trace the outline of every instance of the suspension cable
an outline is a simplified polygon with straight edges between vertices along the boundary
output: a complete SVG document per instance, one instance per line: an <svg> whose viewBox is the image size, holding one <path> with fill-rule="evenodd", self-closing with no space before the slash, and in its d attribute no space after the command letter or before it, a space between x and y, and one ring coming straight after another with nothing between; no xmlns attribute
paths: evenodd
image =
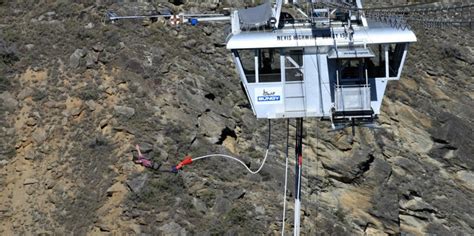
<svg viewBox="0 0 474 236"><path fill-rule="evenodd" d="M474 5L473 3L456 2L449 5L439 1L428 3L422 3L406 5L400 5L381 7L360 8L344 4L339 1L334 1L330 2L325 2L317 3L327 7L333 7L345 12L354 11L360 12L364 16L373 20L390 24L390 26L399 29L411 28L411 26L423 26L429 28L435 27L439 28L451 26L454 27L468 27L472 28L474 22L471 16L473 11Z"/></svg>
<svg viewBox="0 0 474 236"><path fill-rule="evenodd" d="M360 8L349 5L336 2L321 2L317 4L330 5L336 6L343 9L344 9L356 11L379 10L399 9L402 8L408 9L411 8L419 11L420 7L419 6L433 5L438 4L442 4L442 2L440 1L434 1L436 2L418 3L413 4L397 5L390 6L376 7L366 7ZM469 7L473 5L474 5L474 4L465 4L467 5L462 5L459 7ZM430 7L432 8L428 8L429 9L434 9L439 8L441 7ZM427 9L426 7L421 9L426 9Z"/></svg>

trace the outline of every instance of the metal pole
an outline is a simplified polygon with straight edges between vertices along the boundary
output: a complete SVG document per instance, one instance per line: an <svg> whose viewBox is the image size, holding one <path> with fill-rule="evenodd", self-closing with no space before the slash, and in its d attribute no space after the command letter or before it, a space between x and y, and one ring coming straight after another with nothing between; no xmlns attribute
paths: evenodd
<svg viewBox="0 0 474 236"><path fill-rule="evenodd" d="M300 236L300 220L301 198L301 187L302 165L302 148L303 126L303 118L298 118L296 121L296 145L295 152L296 156L295 167L295 195L294 218L294 236Z"/></svg>
<svg viewBox="0 0 474 236"><path fill-rule="evenodd" d="M206 17L190 18L191 19L195 19L199 21L197 22L203 22L220 21L229 21L231 20L230 16L220 16L216 17Z"/></svg>

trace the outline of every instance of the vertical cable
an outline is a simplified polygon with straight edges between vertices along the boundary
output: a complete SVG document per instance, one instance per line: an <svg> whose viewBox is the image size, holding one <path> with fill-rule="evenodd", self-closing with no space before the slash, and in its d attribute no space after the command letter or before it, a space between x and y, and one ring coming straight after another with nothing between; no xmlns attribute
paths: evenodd
<svg viewBox="0 0 474 236"><path fill-rule="evenodd" d="M286 123L287 125L286 139L285 158L285 169L284 188L283 207L282 222L282 226L281 235L284 236L285 231L286 217L286 195L287 191L288 175L288 165L289 161L288 157L289 151L289 124L290 120L288 118Z"/></svg>

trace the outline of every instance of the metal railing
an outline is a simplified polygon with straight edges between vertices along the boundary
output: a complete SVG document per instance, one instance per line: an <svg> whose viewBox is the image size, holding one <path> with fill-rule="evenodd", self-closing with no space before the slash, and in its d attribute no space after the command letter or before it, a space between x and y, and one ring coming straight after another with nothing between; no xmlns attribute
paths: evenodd
<svg viewBox="0 0 474 236"><path fill-rule="evenodd" d="M371 88L368 81L368 72L365 68L365 84L359 85L341 85L339 74L339 70L336 70L336 75L335 98L335 107L336 111L359 111L357 110L365 111L371 109L371 95L370 90Z"/></svg>

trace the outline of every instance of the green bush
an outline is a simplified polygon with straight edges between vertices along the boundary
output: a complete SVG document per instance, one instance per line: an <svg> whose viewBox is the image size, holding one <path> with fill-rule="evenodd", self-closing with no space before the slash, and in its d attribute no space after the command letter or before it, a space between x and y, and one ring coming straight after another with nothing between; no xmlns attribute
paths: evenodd
<svg viewBox="0 0 474 236"><path fill-rule="evenodd" d="M184 184L182 178L178 175L165 173L148 180L145 184L145 186L142 191L138 194L138 198L136 199L139 203L139 207L144 209L148 209L152 206L158 208L166 207L174 205L176 200L176 196L180 195L184 188Z"/></svg>
<svg viewBox="0 0 474 236"><path fill-rule="evenodd" d="M47 92L45 90L41 89L35 89L35 90L32 96L33 101L37 102L42 100L47 97Z"/></svg>
<svg viewBox="0 0 474 236"><path fill-rule="evenodd" d="M5 91L9 90L9 88L11 85L10 81L7 78L0 76L0 93Z"/></svg>
<svg viewBox="0 0 474 236"><path fill-rule="evenodd" d="M96 88L98 87L90 86L85 87L87 88L83 88L81 92L79 93L79 97L83 100L85 101L90 100L97 100L100 98L101 92L101 91Z"/></svg>

